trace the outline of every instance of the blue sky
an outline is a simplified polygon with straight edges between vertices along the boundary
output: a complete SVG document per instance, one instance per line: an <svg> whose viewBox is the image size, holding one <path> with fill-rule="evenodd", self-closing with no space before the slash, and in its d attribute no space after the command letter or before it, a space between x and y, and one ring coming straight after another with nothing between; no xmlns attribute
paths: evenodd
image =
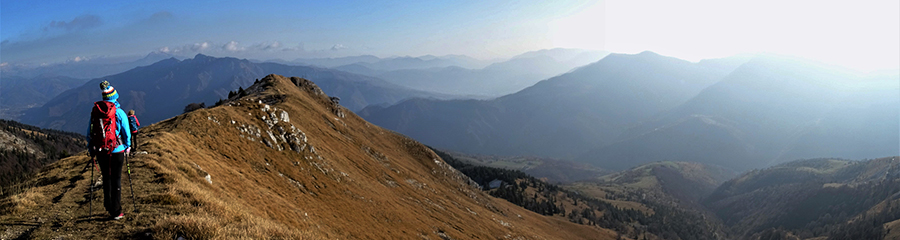
<svg viewBox="0 0 900 240"><path fill-rule="evenodd" d="M750 52L766 52L797 56L863 70L900 69L900 1L720 1L595 1L573 0L547 1L170 1L4 1L0 2L0 61L15 63L48 63L79 59L146 54L152 51L163 51L189 56L199 53L261 59L279 58L288 60L313 57L334 57L369 54L381 57L462 54L482 59L505 58L528 51L558 47L579 48L631 53L648 50L693 61Z"/></svg>

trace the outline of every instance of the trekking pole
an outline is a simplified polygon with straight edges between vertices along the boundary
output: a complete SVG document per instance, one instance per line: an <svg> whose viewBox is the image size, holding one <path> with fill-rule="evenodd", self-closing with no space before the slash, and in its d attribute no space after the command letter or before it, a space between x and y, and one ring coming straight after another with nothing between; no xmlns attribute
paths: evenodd
<svg viewBox="0 0 900 240"><path fill-rule="evenodd" d="M128 154L125 154L125 158L127 171L129 179L129 183L131 191L133 205L133 209L136 213L137 211L134 192L133 187L133 181L131 175L130 164L128 160Z"/></svg>

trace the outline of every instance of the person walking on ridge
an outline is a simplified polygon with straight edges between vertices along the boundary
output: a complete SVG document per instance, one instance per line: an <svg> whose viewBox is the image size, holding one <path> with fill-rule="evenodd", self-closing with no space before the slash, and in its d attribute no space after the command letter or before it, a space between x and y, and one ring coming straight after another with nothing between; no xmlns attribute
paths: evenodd
<svg viewBox="0 0 900 240"><path fill-rule="evenodd" d="M125 156L131 149L131 132L127 116L116 100L120 97L115 90L106 80L99 84L102 91L102 101L95 102L91 115L87 136L89 153L96 158L99 165L103 181L104 201L104 206L110 217L115 220L122 219L124 215L121 204L121 179Z"/></svg>
<svg viewBox="0 0 900 240"><path fill-rule="evenodd" d="M133 110L129 110L127 116L128 114L128 119L131 132L131 144L132 148L137 147L136 138L136 136L141 125L135 115L135 111Z"/></svg>

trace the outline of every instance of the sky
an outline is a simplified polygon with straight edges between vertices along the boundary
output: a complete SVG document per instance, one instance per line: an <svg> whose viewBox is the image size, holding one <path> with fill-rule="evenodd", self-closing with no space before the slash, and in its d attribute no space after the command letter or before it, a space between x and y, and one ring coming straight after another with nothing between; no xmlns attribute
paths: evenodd
<svg viewBox="0 0 900 240"><path fill-rule="evenodd" d="M771 53L801 57L863 71L900 68L900 0L871 1L591 1L579 0L523 1L506 0L490 1L185 1L156 0L152 1L103 1L83 0L61 1L25 1L3 0L0 6L0 64L17 63L31 64L89 60L120 56L145 55L155 50L188 57L198 53L265 60L373 55L381 57L461 54L481 59L503 59L529 51L561 47L600 50L622 53L649 51L693 61L745 53Z"/></svg>

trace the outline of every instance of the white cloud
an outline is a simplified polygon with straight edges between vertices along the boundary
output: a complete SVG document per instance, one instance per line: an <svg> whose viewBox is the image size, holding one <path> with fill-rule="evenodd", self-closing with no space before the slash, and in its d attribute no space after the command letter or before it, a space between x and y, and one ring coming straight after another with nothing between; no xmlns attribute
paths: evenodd
<svg viewBox="0 0 900 240"><path fill-rule="evenodd" d="M203 51L209 49L210 46L214 45L214 43L207 41L202 42L198 42L184 45L177 47L173 47L165 46L156 50L163 53L177 54L180 53L189 54L198 53Z"/></svg>
<svg viewBox="0 0 900 240"><path fill-rule="evenodd" d="M195 43L192 45L190 47L191 50L197 52L195 51L200 51L204 50L208 48L210 44L209 42L203 42L199 43Z"/></svg>
<svg viewBox="0 0 900 240"><path fill-rule="evenodd" d="M229 42L224 45L223 45L222 49L233 52L245 50L244 49L243 47L238 47L239 43L235 41L229 41Z"/></svg>

